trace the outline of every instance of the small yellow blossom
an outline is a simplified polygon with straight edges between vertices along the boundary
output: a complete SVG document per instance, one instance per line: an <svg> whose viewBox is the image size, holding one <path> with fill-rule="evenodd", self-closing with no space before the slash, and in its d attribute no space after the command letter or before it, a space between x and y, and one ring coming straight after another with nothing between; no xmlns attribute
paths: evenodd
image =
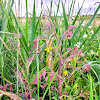
<svg viewBox="0 0 100 100"><path fill-rule="evenodd" d="M44 50L48 52L53 49L52 48L52 47L48 47Z"/></svg>
<svg viewBox="0 0 100 100"><path fill-rule="evenodd" d="M99 46L99 51L100 49L100 44Z"/></svg>
<svg viewBox="0 0 100 100"><path fill-rule="evenodd" d="M74 89L77 89L77 84L75 84L74 87Z"/></svg>
<svg viewBox="0 0 100 100"><path fill-rule="evenodd" d="M66 76L67 75L67 71L64 71L64 75Z"/></svg>

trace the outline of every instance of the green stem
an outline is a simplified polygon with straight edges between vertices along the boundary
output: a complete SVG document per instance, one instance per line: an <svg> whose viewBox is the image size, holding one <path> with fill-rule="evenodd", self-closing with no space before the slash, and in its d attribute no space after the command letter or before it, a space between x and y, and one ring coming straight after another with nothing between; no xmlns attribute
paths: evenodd
<svg viewBox="0 0 100 100"><path fill-rule="evenodd" d="M100 84L99 86L99 100L100 100Z"/></svg>
<svg viewBox="0 0 100 100"><path fill-rule="evenodd" d="M39 43L38 45L39 40L39 36L38 35L37 47L37 51L36 55L37 57L37 100L39 100L39 64L38 51L38 47Z"/></svg>
<svg viewBox="0 0 100 100"><path fill-rule="evenodd" d="M26 40L28 43L28 9L27 4L27 0L26 1Z"/></svg>
<svg viewBox="0 0 100 100"><path fill-rule="evenodd" d="M4 65L3 56L1 54L0 59L0 67L2 79L3 85L5 85L4 76L3 69ZM1 49L0 51L1 53Z"/></svg>
<svg viewBox="0 0 100 100"><path fill-rule="evenodd" d="M49 100L51 100L51 96L50 87L49 88ZM49 68L48 71L48 85L49 83L49 78L50 80L49 72Z"/></svg>
<svg viewBox="0 0 100 100"><path fill-rule="evenodd" d="M19 64L18 59L19 61L19 27L18 25L18 30L17 43L17 100L18 100L18 90L19 92L18 85L18 73L19 69L18 68Z"/></svg>

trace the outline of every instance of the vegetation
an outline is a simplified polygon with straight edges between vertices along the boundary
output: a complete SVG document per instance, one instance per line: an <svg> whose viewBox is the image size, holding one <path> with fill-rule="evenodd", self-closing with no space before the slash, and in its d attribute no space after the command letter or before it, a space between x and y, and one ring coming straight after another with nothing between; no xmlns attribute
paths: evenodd
<svg viewBox="0 0 100 100"><path fill-rule="evenodd" d="M79 11L72 21L72 16L71 16L73 12L75 4L75 0L72 0L71 6L67 17L66 15L64 3L62 0L59 0L57 11L53 16L51 16L52 6L53 1L51 1L50 10L49 7L46 13L42 10L40 16L36 19L35 8L35 0L34 1L32 18L32 22L30 25L28 22L28 17L27 0L26 1L26 24L24 25L20 24L13 11L12 8L14 1L9 0L8 2L0 0L0 85L0 96L1 100L11 99L16 100L99 100L100 98L100 30L100 26L90 26L96 16L100 8L100 3L98 6L94 14L88 21L84 26L83 21L87 18L87 14L81 17L83 19L79 20L79 15L84 3L84 0L79 10ZM58 18L57 16L59 9L60 2L62 5L63 11L63 15ZM79 21L79 23L76 22ZM62 19L63 16L63 21Z"/></svg>

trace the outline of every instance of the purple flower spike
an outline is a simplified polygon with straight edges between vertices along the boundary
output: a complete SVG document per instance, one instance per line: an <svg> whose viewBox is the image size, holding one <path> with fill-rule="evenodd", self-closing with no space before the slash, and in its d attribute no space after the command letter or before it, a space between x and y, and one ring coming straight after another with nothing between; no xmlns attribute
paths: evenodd
<svg viewBox="0 0 100 100"><path fill-rule="evenodd" d="M73 25L71 25L67 27L69 28L67 29L71 30L77 27Z"/></svg>
<svg viewBox="0 0 100 100"><path fill-rule="evenodd" d="M41 70L43 71L43 77L44 79L47 72L45 70Z"/></svg>
<svg viewBox="0 0 100 100"><path fill-rule="evenodd" d="M70 38L72 37L68 37L68 40L72 39Z"/></svg>
<svg viewBox="0 0 100 100"><path fill-rule="evenodd" d="M51 25L52 24L49 23L45 24L46 27L50 29Z"/></svg>
<svg viewBox="0 0 100 100"><path fill-rule="evenodd" d="M37 85L37 77L36 77L33 83L36 85Z"/></svg>
<svg viewBox="0 0 100 100"><path fill-rule="evenodd" d="M85 64L82 66L86 66L85 67L83 70L84 72L92 70L91 69L91 68L90 64Z"/></svg>

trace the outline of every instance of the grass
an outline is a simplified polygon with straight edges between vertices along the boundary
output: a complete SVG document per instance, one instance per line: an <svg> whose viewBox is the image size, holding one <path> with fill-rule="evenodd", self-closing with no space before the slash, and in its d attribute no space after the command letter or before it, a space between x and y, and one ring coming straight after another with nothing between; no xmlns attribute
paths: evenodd
<svg viewBox="0 0 100 100"><path fill-rule="evenodd" d="M99 26L100 16L98 15L96 16L95 17L95 21L94 20L91 24L92 26L95 22L96 24L97 28ZM19 22L21 25L25 25L26 21L26 18L24 17L19 17L21 18L17 18ZM83 24L86 24L88 20L92 18L93 15L87 15L87 16L83 22ZM83 19L85 15L81 15L83 16L80 16L80 20L78 16L77 20L75 20L75 22L76 26L79 22L79 21ZM28 21L29 25L33 24L31 23L32 21L32 17L28 17ZM60 16L55 17L60 21L60 18L63 22L63 15L62 17ZM38 18L39 17L36 17L36 21ZM71 20L72 25L73 23L72 22L74 21ZM77 16L72 16L75 18ZM53 17L54 19L54 16Z"/></svg>
<svg viewBox="0 0 100 100"><path fill-rule="evenodd" d="M35 0L34 1L32 17L30 19L28 16L28 7L27 5L28 1L26 0L26 14L25 23L21 23L21 18L16 18L16 17L12 9L13 4L13 0L8 2L6 6L6 0L4 2L0 1L0 9L2 9L0 15L0 76L1 80L0 81L0 98L3 99L26 100L30 99L31 100L37 99L40 100L70 100L68 99L75 100L98 100L100 96L100 77L99 73L100 61L100 37L100 26L98 25L94 27L94 25L99 18L97 14L100 8L99 4L93 16L88 16L87 14L84 16L79 16L81 10L83 6L85 1L84 0L76 16L72 20L72 14L74 10L75 4L75 0L73 0L69 8L68 16L66 15L64 1L59 0L58 5L57 12L51 17L51 13L53 1L51 1L50 7L51 8L47 7L47 15L42 10L39 17L36 17ZM63 10L62 16L57 16L59 9L61 3Z"/></svg>

